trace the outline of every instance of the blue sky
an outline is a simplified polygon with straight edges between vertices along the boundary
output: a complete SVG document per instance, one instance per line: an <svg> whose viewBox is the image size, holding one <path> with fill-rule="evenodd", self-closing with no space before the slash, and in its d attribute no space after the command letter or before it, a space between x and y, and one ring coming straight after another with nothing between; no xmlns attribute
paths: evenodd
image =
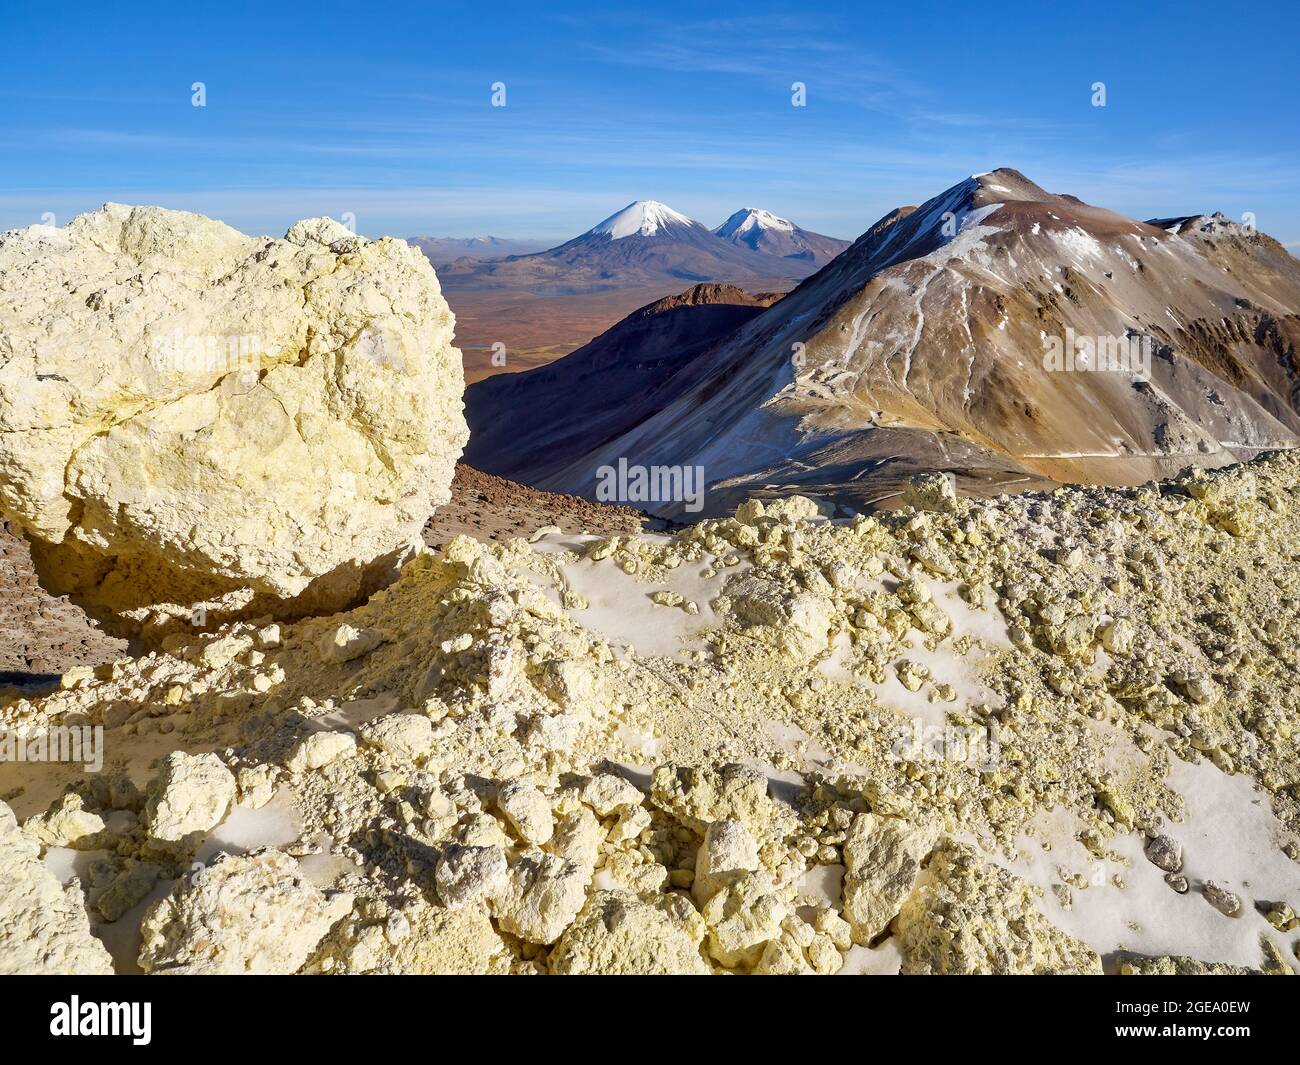
<svg viewBox="0 0 1300 1065"><path fill-rule="evenodd" d="M472 4L221 3L50 4L5 0L6 54L0 75L0 229L31 224L50 211L59 223L106 200L159 204L213 215L249 232L279 234L300 216L353 214L362 234L510 235L564 240L637 198L659 199L712 226L741 206L764 207L821 232L852 238L895 205L919 202L972 173L1010 164L1048 188L1141 217L1221 210L1233 217L1253 211L1259 227L1300 251L1300 126L1294 70L1300 6L1295 3L937 4L820 4L805 13L788 4L538 5L485 0ZM807 107L791 106L791 84L807 85ZM491 107L492 83L506 83L506 107ZM206 107L190 104L195 81L206 84ZM1092 107L1093 82L1106 85L1106 107Z"/></svg>

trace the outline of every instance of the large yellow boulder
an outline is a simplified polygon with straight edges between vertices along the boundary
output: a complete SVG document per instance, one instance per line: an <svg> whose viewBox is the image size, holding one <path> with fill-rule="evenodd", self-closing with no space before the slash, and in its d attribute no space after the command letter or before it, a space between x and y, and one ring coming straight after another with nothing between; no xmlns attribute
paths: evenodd
<svg viewBox="0 0 1300 1065"><path fill-rule="evenodd" d="M37 226L0 235L0 513L16 522L32 542L42 579L54 592L74 594L89 606L146 620L158 608L207 601L263 612L291 599L312 609L338 608L384 579L410 549L432 510L449 499L454 465L468 436L462 412L463 372L452 338L454 322L428 260L402 241L361 239L330 218L299 222L281 239L246 236L220 222L183 212L110 204L61 228Z"/></svg>

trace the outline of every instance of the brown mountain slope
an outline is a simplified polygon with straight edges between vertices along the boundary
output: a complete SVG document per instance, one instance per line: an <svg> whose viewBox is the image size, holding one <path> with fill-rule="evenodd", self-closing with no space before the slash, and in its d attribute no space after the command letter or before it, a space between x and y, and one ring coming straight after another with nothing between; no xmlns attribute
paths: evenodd
<svg viewBox="0 0 1300 1065"><path fill-rule="evenodd" d="M1191 464L1218 465L1298 441L1296 350L1300 335L1300 263L1270 238L1214 215L1149 224L1043 190L1015 171L1004 169L966 180L915 209L894 211L788 296L694 358L678 381L691 383L652 415L599 448L537 455L532 466L514 466L515 478L580 495L594 492L596 468L624 457L633 464L702 465L711 488L707 512L723 511L747 493L815 491L857 508L880 500L916 469L950 468L985 485L1061 481L1139 483ZM1133 353L1150 352L1149 365L1103 371L1052 366L1049 355L1079 337L1133 344ZM603 398L575 392L563 409L573 423L601 415ZM528 395L511 396L514 408L527 406ZM671 516L679 509L670 503L654 509Z"/></svg>
<svg viewBox="0 0 1300 1065"><path fill-rule="evenodd" d="M526 474L534 483L565 466L575 456L599 447L665 407L697 382L688 370L709 346L730 335L781 297L779 293L750 295L731 285L703 284L644 306L567 357L526 373L498 375L471 385L465 393L466 416L472 430L464 461L504 477Z"/></svg>

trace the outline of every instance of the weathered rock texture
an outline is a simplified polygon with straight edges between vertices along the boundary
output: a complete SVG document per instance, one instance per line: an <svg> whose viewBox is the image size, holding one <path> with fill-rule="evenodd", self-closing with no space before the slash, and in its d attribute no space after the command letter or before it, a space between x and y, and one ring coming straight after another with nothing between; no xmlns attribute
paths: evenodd
<svg viewBox="0 0 1300 1065"><path fill-rule="evenodd" d="M104 726L103 750L138 760L171 746L145 795L124 777L69 768L75 792L40 810L30 767L0 760L0 785L44 838L103 851L83 881L90 912L123 921L157 881L176 880L143 921L141 966L151 972L716 972L1097 973L1103 963L1255 965L1265 936L1268 969L1292 968L1300 823L1295 751L1300 728L1300 453L1131 489L1072 488L825 521L809 499L743 504L734 516L658 536L478 543L463 536L410 562L394 584L346 614L266 626L240 621L99 669L71 674L49 695L0 694L0 738L78 720ZM194 876L191 861L263 828L275 850L218 859ZM1195 890L1183 900L1165 880L1166 831ZM678 626L680 658L645 643L655 626ZM636 622L626 647L598 628L621 613ZM198 841L224 814L233 774L241 813ZM1234 896L1231 913L1210 906L1209 882ZM707 604L713 619L691 618L685 602ZM691 598L654 599L671 586Z"/></svg>
<svg viewBox="0 0 1300 1065"><path fill-rule="evenodd" d="M20 830L10 807L0 802L0 975L27 974L66 974L105 975L113 973L109 955L100 942L91 936L79 886L75 881L65 889L40 861L37 840Z"/></svg>
<svg viewBox="0 0 1300 1065"><path fill-rule="evenodd" d="M0 236L0 510L31 539L42 581L101 610L147 618L151 607L211 601L216 609L265 609L289 599L310 610L344 605L380 581L403 554L435 507L447 501L454 465L466 440L460 355L452 346L453 320L426 259L402 241L360 239L329 218L299 222L281 240L246 236L217 221L184 212L109 204L60 228L35 226Z"/></svg>
<svg viewBox="0 0 1300 1065"><path fill-rule="evenodd" d="M152 837L166 841L178 841L193 833L206 832L220 823L236 799L236 779L216 755L210 753L194 756L173 750L164 761L161 772L151 785L145 809L147 827Z"/></svg>
<svg viewBox="0 0 1300 1065"><path fill-rule="evenodd" d="M249 855L223 855L210 867L179 883L171 894L153 905L143 920L140 965L147 973L198 974L287 974L298 971L330 926L350 910L353 898L345 894L326 895L301 877L295 860L276 850L262 850Z"/></svg>

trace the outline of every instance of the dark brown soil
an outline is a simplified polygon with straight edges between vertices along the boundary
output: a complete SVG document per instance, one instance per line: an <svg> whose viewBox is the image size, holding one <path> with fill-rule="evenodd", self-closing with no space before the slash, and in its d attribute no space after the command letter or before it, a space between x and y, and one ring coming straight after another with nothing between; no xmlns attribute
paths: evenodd
<svg viewBox="0 0 1300 1065"><path fill-rule="evenodd" d="M528 535L542 527L554 525L566 532L605 535L639 530L646 519L642 513L632 508L590 502L579 497L542 491L488 474L463 464L458 464L453 484L452 501L436 513L424 531L425 543L439 547L456 534L465 534L480 540L499 540Z"/></svg>
<svg viewBox="0 0 1300 1065"><path fill-rule="evenodd" d="M62 597L54 597L40 587L32 564L28 544L5 522L0 522L0 684L24 681L28 676L9 677L5 674L44 675L61 673L74 666L107 661L125 654L126 642L108 636L92 623L81 610Z"/></svg>

